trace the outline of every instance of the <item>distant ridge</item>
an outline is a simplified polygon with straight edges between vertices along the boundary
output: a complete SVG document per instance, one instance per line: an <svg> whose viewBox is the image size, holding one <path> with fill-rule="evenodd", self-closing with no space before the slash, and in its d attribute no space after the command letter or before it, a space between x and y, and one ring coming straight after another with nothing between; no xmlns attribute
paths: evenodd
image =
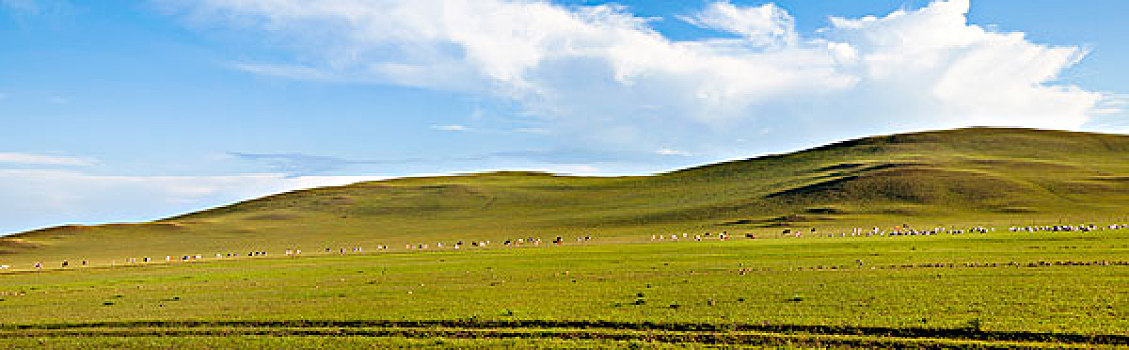
<svg viewBox="0 0 1129 350"><path fill-rule="evenodd" d="M868 137L838 142L802 151L705 165L649 176L621 177L581 177L517 171L397 179L288 192L161 220L152 224L54 228L23 233L12 237L40 244L35 250L70 249L93 241L149 239L153 249L183 246L277 245L326 244L333 242L395 243L447 239L498 239L530 234L567 235L588 232L610 237L636 237L648 232L681 230L775 232L782 227L815 227L825 229L906 222L927 225L966 222L1001 223L1122 218L1129 215L1129 136L1121 135L1014 128L969 128Z"/></svg>

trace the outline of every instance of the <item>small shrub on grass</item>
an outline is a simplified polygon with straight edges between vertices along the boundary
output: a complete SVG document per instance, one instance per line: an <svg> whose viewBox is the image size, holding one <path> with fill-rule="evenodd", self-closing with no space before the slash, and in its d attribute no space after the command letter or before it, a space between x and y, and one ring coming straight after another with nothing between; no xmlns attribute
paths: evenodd
<svg viewBox="0 0 1129 350"><path fill-rule="evenodd" d="M966 329L974 331L979 332L983 330L983 326L982 321L980 318L975 318L967 322Z"/></svg>

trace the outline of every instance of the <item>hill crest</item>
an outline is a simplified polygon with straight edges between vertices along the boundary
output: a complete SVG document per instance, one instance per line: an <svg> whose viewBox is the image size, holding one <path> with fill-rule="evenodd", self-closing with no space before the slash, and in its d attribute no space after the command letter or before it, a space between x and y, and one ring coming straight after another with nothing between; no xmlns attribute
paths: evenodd
<svg viewBox="0 0 1129 350"><path fill-rule="evenodd" d="M159 220L149 224L92 226L79 229L64 227L22 233L11 237L34 241L40 249L75 245L94 240L144 238L174 246L180 236L215 244L296 244L300 242L404 242L419 239L496 239L534 232L545 235L597 232L608 237L625 237L649 232L689 230L702 231L772 232L781 227L812 228L866 227L893 222L913 222L925 225L977 222L1006 223L1125 217L1124 205L1129 202L1129 136L1011 128L970 128L858 138L801 151L705 165L650 176L590 177L516 171L395 179L287 192Z"/></svg>

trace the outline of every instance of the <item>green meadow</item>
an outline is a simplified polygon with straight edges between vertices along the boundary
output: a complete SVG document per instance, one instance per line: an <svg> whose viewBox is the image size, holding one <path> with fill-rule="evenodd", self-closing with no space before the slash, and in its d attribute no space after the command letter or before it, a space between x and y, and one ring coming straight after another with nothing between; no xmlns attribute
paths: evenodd
<svg viewBox="0 0 1129 350"><path fill-rule="evenodd" d="M925 341L951 345L982 342L988 344L1127 345L1129 324L1129 264L1129 230L1103 230L1085 233L996 233L932 236L816 238L620 244L573 244L532 247L235 259L201 262L89 268L5 275L0 289L1 339L8 344L28 344L34 339L66 344L68 335L104 335L93 344L145 341L141 335L248 336L277 335L302 345L317 335L354 335L358 346L389 337L403 341L425 337L465 341L478 337L503 347L501 340L539 342L578 341L656 344L689 342L706 344L889 345ZM212 341L233 345L269 340L236 338ZM523 332L517 337L491 336L491 332ZM177 340L160 340L170 346Z"/></svg>
<svg viewBox="0 0 1129 350"><path fill-rule="evenodd" d="M553 347L557 348L762 346L783 347L1129 347L1129 229L1104 229L1109 224L1129 223L1129 136L1012 129L964 129L858 139L800 152L710 165L651 176L605 178L510 172L392 180L291 192L147 223L52 228L0 238L0 263L12 266L0 272L0 346L20 348L153 347L199 348L232 347L316 348L321 347ZM986 227L988 233L838 237L854 228L890 230L897 226L919 229ZM1008 226L1084 224L1102 228L1091 232L1008 232ZM540 245L504 246L503 241L529 237L542 238ZM201 260L165 262L165 256L202 255ZM126 259L145 257L157 262L125 264ZM302 256L284 256L285 249L302 249ZM730 240L717 240L719 231L735 236ZM251 251L266 251L268 256L246 257ZM216 254L238 253L239 257L214 258ZM471 247L471 242L491 242L485 247Z"/></svg>

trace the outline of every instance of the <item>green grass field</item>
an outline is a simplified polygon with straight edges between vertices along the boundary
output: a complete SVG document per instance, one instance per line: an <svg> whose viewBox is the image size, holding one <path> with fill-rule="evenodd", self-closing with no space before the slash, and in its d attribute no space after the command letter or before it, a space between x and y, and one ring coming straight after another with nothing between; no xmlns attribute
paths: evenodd
<svg viewBox="0 0 1129 350"><path fill-rule="evenodd" d="M303 348L334 347L545 347L570 348L720 346L820 347L1129 347L1129 231L1008 233L1009 225L1129 223L1129 136L1010 129L965 129L867 138L790 154L717 164L651 176L600 178L514 172L390 180L286 193L148 223L52 228L0 239L0 263L13 266L0 272L0 347L30 348L145 347L189 348L242 347ZM892 237L816 237L876 226L886 230L907 224L915 228L986 226L995 232ZM731 241L650 240L652 234L725 232L738 236ZM541 237L540 246L504 247L500 242L525 237ZM451 249L453 242L488 241L488 248ZM165 263L165 256L202 255L202 261ZM323 250L364 246L364 254L331 254ZM123 264L126 258L154 257L156 263ZM804 238L783 238L784 229L809 232ZM284 249L303 249L301 257L283 257ZM215 253L239 253L242 257L216 259ZM269 257L245 257L251 251L269 251ZM566 237L563 246L548 243L557 235ZM406 249L405 245L429 244L428 250Z"/></svg>
<svg viewBox="0 0 1129 350"><path fill-rule="evenodd" d="M995 233L952 236L812 238L622 244L570 244L561 246L310 256L295 258L245 258L223 261L90 268L4 275L0 286L1 344L30 346L39 341L64 347L88 344L175 344L200 337L225 346L278 343L313 344L327 341L316 335L347 335L332 346L366 346L389 340L427 346L421 339L450 339L449 347L481 337L481 346L506 346L506 341L529 346L625 346L670 343L820 346L853 346L1078 345L1129 346L1129 265L1129 230L1106 230L1087 233ZM1054 262L1092 263L1088 265L1058 265ZM173 336L158 341L144 336Z"/></svg>

